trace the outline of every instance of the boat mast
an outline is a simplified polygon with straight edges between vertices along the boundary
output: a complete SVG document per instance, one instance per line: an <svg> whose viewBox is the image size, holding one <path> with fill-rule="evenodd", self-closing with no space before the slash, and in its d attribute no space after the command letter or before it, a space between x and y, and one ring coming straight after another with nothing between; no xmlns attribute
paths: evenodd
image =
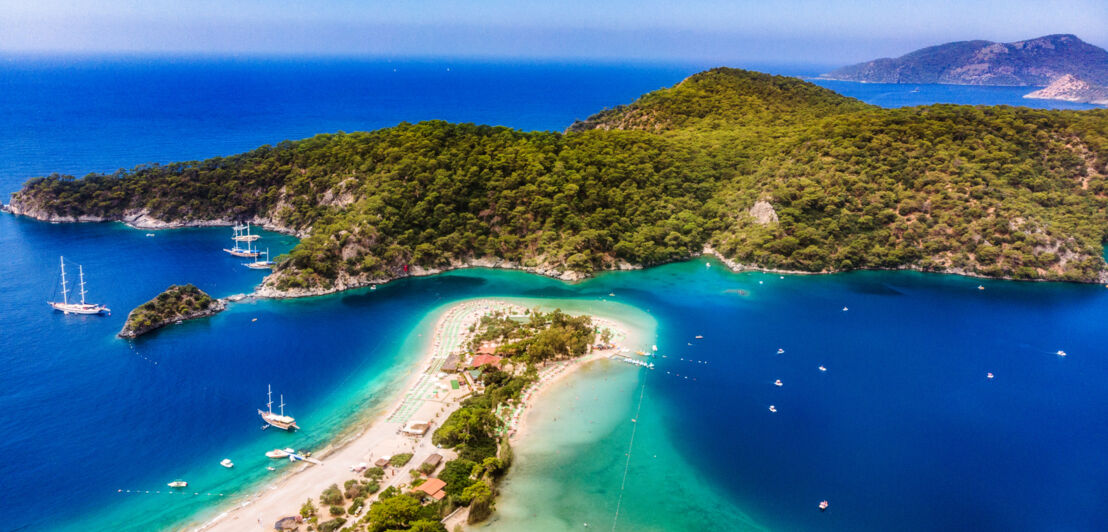
<svg viewBox="0 0 1108 532"><path fill-rule="evenodd" d="M271 385L268 385L268 397L267 408L269 413L272 414L272 408L271 410L272 402L272 396Z"/></svg>
<svg viewBox="0 0 1108 532"><path fill-rule="evenodd" d="M63 297L63 303L68 305L67 294L67 286L65 277L64 262L64 257L61 257L61 281Z"/></svg>
<svg viewBox="0 0 1108 532"><path fill-rule="evenodd" d="M281 394L280 397L280 414L283 418L284 415L283 408L285 404L283 400L283 394Z"/></svg>
<svg viewBox="0 0 1108 532"><path fill-rule="evenodd" d="M79 264L79 288L81 299L81 305L85 305L85 298L86 292L85 287L85 283L83 279L83 266Z"/></svg>

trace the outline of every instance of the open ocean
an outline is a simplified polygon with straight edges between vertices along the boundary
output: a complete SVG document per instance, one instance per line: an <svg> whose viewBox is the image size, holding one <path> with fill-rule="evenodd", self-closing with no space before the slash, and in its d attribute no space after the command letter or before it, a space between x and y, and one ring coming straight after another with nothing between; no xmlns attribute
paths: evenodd
<svg viewBox="0 0 1108 532"><path fill-rule="evenodd" d="M220 251L230 236L225 228L158 231L154 236L116 224L49 224L0 214L0 427L3 530L158 530L200 524L273 479L262 452L275 447L320 449L356 420L373 415L412 367L438 311L451 302L483 296L525 297L537 304L616 315L642 326L665 354L654 372L601 363L568 380L538 405L489 529L553 531L595 527L620 530L1108 530L1108 385L1108 291L1102 286L992 281L905 272L863 272L825 276L733 275L715 261L694 260L641 271L607 273L576 285L511 271L467 270L308 300L244 302L215 317L173 326L133 342L115 338L128 310L174 283L192 282L216 297L251 291L262 277ZM426 119L490 123L530 130L554 130L714 65L510 63L439 60L331 60L158 58L5 57L0 70L0 195L16 191L27 178L56 171L73 174L222 155L324 132L372 129ZM939 102L1088 108L1020 98L1024 89L864 84L818 81L823 86L878 105L897 106ZM62 317L45 306L57 286L58 256L85 267L90 299L113 307L110 317ZM306 429L293 435L259 430L267 383ZM265 232L261 244L276 255L296 245L292 237ZM749 66L774 73L811 76L829 68ZM167 481L188 479L188 494L167 494ZM217 465L226 456L237 463L230 471ZM815 506L824 498L832 504L823 514Z"/></svg>

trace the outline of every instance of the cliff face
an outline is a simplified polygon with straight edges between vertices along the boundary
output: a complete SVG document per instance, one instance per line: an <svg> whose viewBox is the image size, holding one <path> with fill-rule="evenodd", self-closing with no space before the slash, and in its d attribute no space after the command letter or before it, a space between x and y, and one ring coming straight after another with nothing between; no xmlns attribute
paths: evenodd
<svg viewBox="0 0 1108 532"><path fill-rule="evenodd" d="M883 58L841 68L820 76L829 79L882 83L988 85L1015 86L1043 86L1068 73L1096 84L1108 85L1108 51L1082 41L1074 35L1050 35L1034 39L1010 43L998 43L980 40L949 43L918 50L897 58Z"/></svg>
<svg viewBox="0 0 1108 532"><path fill-rule="evenodd" d="M1045 88L1026 94L1023 98L1036 99L1045 99L1060 100L1081 103L1089 103L1099 105L1108 105L1108 87L1094 85L1068 74L1057 79Z"/></svg>

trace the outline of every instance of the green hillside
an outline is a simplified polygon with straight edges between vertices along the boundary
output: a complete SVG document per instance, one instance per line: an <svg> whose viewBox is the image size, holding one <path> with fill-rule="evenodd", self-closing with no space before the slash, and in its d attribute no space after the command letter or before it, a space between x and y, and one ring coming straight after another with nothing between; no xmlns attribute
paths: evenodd
<svg viewBox="0 0 1108 532"><path fill-rule="evenodd" d="M1108 234L1106 175L1108 171L1108 111L1048 111L1019 108L939 105L892 110L873 107L797 79L729 69L714 69L577 123L565 133L526 133L500 127L427 122L359 133L322 135L225 158L140 168L112 175L35 178L13 197L13 211L45 219L90 216L116 220L142 213L167 221L262 219L308 235L278 266L266 283L278 290L344 288L402 276L416 268L445 268L488 257L551 273L588 273L625 264L650 265L693 256L709 245L734 261L756 266L811 271L901 267L996 276L1098 282L1106 276L1101 245Z"/></svg>

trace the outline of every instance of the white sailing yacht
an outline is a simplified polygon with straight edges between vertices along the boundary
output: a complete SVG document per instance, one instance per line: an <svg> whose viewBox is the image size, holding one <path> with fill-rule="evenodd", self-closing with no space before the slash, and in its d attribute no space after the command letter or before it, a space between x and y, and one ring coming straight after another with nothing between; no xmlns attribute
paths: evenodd
<svg viewBox="0 0 1108 532"><path fill-rule="evenodd" d="M284 415L283 408L285 405L283 401L283 395L280 396L280 414L276 414L272 412L272 395L271 386L268 386L268 393L267 411L258 410L258 413L267 424L287 431L297 430L300 428L296 425L294 417Z"/></svg>
<svg viewBox="0 0 1108 532"><path fill-rule="evenodd" d="M85 285L83 278L83 267L79 266L79 285L80 303L72 303L68 302L68 292L64 266L64 257L61 257L61 286L63 298L63 302L47 302L52 308L65 314L84 314L88 315L101 314L110 314L110 309L102 305L90 303L86 303L85 298L86 294Z"/></svg>
<svg viewBox="0 0 1108 532"><path fill-rule="evenodd" d="M234 233L232 239L236 243L231 249L224 248L224 251L235 257L248 258L256 258L261 254L255 249L251 249L250 242L261 238L257 235L251 235L249 232L249 225L237 225L232 228ZM246 248L240 247L240 242L246 242Z"/></svg>
<svg viewBox="0 0 1108 532"><path fill-rule="evenodd" d="M269 269L273 267L275 263L269 259L269 250L267 247L267 250L259 255L265 256L264 260L259 259L249 263L243 263L246 267L254 269Z"/></svg>
<svg viewBox="0 0 1108 532"><path fill-rule="evenodd" d="M260 239L260 235L252 234L250 232L250 225L248 223L244 225L239 225L234 227L236 234L232 237L235 242L252 242Z"/></svg>

